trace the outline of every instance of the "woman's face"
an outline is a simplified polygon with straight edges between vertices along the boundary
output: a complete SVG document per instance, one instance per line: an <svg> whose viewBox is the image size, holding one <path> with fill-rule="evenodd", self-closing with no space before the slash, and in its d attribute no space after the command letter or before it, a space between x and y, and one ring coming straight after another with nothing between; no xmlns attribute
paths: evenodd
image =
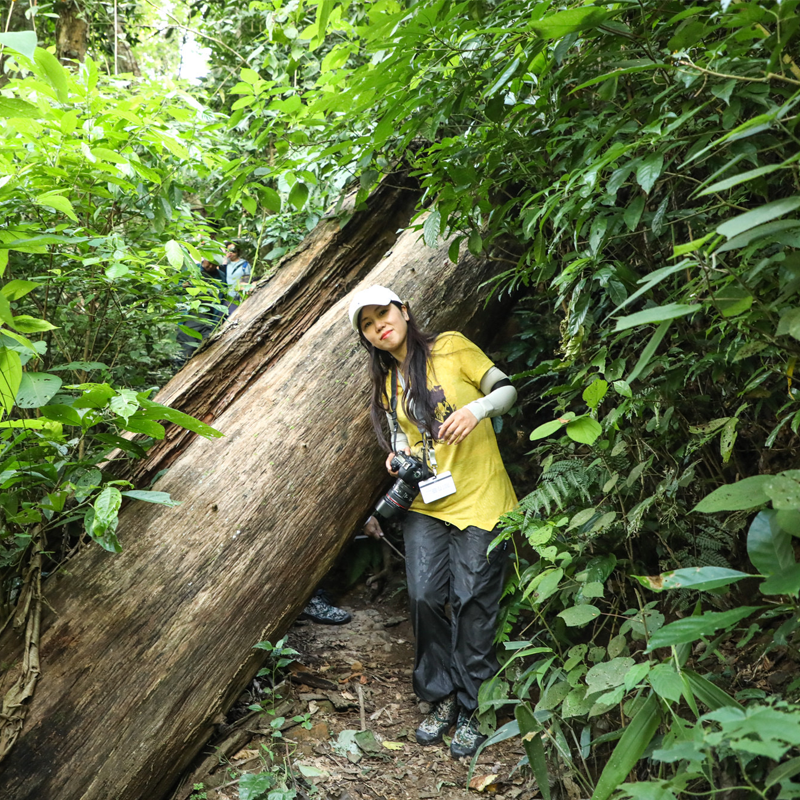
<svg viewBox="0 0 800 800"><path fill-rule="evenodd" d="M393 304L382 306L372 305L362 308L359 321L360 329L367 341L378 349L386 351L393 355L398 361L403 361L406 353L406 342L408 322L408 313L405 306L399 307Z"/></svg>

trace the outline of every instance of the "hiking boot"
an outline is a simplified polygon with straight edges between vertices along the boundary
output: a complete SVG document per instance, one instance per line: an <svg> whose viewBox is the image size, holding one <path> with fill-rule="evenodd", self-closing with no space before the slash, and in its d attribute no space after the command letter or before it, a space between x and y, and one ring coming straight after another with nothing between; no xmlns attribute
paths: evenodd
<svg viewBox="0 0 800 800"><path fill-rule="evenodd" d="M308 619L321 624L338 625L345 624L351 621L352 615L343 609L337 607L328 602L326 598L317 594L312 597L298 618L301 619Z"/></svg>
<svg viewBox="0 0 800 800"><path fill-rule="evenodd" d="M455 695L451 695L433 704L431 712L423 721L415 732L416 740L420 745L429 745L441 742L445 734L449 732L455 722L458 711Z"/></svg>
<svg viewBox="0 0 800 800"><path fill-rule="evenodd" d="M452 758L469 757L474 755L480 746L488 737L479 733L478 721L474 713L470 713L462 709L459 713L455 733L452 740L450 749Z"/></svg>

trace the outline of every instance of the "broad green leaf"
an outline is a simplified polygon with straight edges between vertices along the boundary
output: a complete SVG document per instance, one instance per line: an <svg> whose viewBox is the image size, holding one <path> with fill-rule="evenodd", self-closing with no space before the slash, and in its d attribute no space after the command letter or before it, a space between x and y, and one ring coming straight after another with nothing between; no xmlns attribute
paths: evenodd
<svg viewBox="0 0 800 800"><path fill-rule="evenodd" d="M640 221L645 205L646 200L644 196L640 194L634 197L627 207L623 215L624 221L629 231L633 232L637 227Z"/></svg>
<svg viewBox="0 0 800 800"><path fill-rule="evenodd" d="M125 276L129 274L131 270L127 265L119 262L112 263L105 271L105 274L108 279L112 281Z"/></svg>
<svg viewBox="0 0 800 800"><path fill-rule="evenodd" d="M634 659L629 657L618 657L605 662L596 664L590 668L585 676L585 680L590 692L594 693L607 690L624 684L626 676L635 664Z"/></svg>
<svg viewBox="0 0 800 800"><path fill-rule="evenodd" d="M570 34L596 26L606 19L608 12L603 8L588 6L566 10L546 15L543 19L532 22L529 26L539 37L546 39L558 39Z"/></svg>
<svg viewBox="0 0 800 800"><path fill-rule="evenodd" d="M780 528L776 520L777 512L773 510L767 510L759 513L752 522L748 531L747 542L747 549L751 562L762 575L769 576L780 572L795 563L791 537L789 533Z"/></svg>
<svg viewBox="0 0 800 800"><path fill-rule="evenodd" d="M183 266L184 260L184 251L180 244L176 240L172 239L165 244L165 250L168 262L175 269L179 269Z"/></svg>
<svg viewBox="0 0 800 800"><path fill-rule="evenodd" d="M70 200L62 195L55 193L47 193L34 198L34 202L38 205L53 209L64 214L74 221L78 222L78 218L75 213L74 209Z"/></svg>
<svg viewBox="0 0 800 800"><path fill-rule="evenodd" d="M657 592L674 589L686 589L707 590L729 585L750 576L746 573L728 568L708 566L679 569L654 576L633 576L645 587Z"/></svg>
<svg viewBox="0 0 800 800"><path fill-rule="evenodd" d="M572 688L570 684L565 681L561 681L550 686L542 693L539 701L536 706L537 710L551 710L556 708L565 698L569 693Z"/></svg>
<svg viewBox="0 0 800 800"><path fill-rule="evenodd" d="M600 616L600 610L596 607L592 605L581 605L570 607L560 612L557 616L561 617L567 626L572 627L577 627L585 625Z"/></svg>
<svg viewBox="0 0 800 800"><path fill-rule="evenodd" d="M777 784L789 780L800 772L800 756L798 756L780 764L770 771L766 778L765 784L765 788L768 789Z"/></svg>
<svg viewBox="0 0 800 800"><path fill-rule="evenodd" d="M776 515L776 519L777 523L782 529L795 536L800 536L800 511L794 510L779 510Z"/></svg>
<svg viewBox="0 0 800 800"><path fill-rule="evenodd" d="M790 308L782 311L776 331L777 336L789 334L796 339L800 339L800 308Z"/></svg>
<svg viewBox="0 0 800 800"><path fill-rule="evenodd" d="M738 418L734 417L727 421L722 430L720 437L720 452L724 463L728 463L732 454L734 445L738 435L736 428L739 422Z"/></svg>
<svg viewBox="0 0 800 800"><path fill-rule="evenodd" d="M715 304L723 316L727 318L733 317L745 312L752 306L753 300L753 296L741 286L731 284L715 293L714 296Z"/></svg>
<svg viewBox="0 0 800 800"><path fill-rule="evenodd" d="M20 32L10 32L0 33L0 45L6 47L19 53L33 61L38 42L36 33L33 31L22 31Z"/></svg>
<svg viewBox="0 0 800 800"><path fill-rule="evenodd" d="M707 242L715 236L713 232L684 244L675 246L673 250L673 258L681 257L689 253L694 252L702 247Z"/></svg>
<svg viewBox="0 0 800 800"><path fill-rule="evenodd" d="M476 230L472 230L468 238L468 248L469 252L478 257L483 251L483 242L480 233Z"/></svg>
<svg viewBox="0 0 800 800"><path fill-rule="evenodd" d="M707 513L715 513L719 511L745 510L758 507L768 502L770 497L766 494L766 484L771 476L761 475L743 479L734 484L730 484L720 487L700 501L692 511Z"/></svg>
<svg viewBox="0 0 800 800"><path fill-rule="evenodd" d="M582 395L583 399L591 409L596 409L599 404L605 396L608 390L608 383L601 378L592 382L584 391Z"/></svg>
<svg viewBox="0 0 800 800"><path fill-rule="evenodd" d="M688 617L665 625L650 636L646 652L652 652L657 648L674 646L683 643L693 642L705 636L710 636L722 629L730 629L743 619L756 611L757 607L746 606L723 612L706 612L699 616Z"/></svg>
<svg viewBox="0 0 800 800"><path fill-rule="evenodd" d="M794 563L775 573L760 584L760 591L766 595L788 595L797 598L800 593L800 564Z"/></svg>
<svg viewBox="0 0 800 800"><path fill-rule="evenodd" d="M31 291L42 284L27 280L14 279L4 285L0 291L5 298L12 301L18 300L26 295Z"/></svg>
<svg viewBox="0 0 800 800"><path fill-rule="evenodd" d="M615 331L622 331L639 325L660 323L690 314L702 308L699 304L688 305L677 303L670 303L665 305L651 308L617 319Z"/></svg>
<svg viewBox="0 0 800 800"><path fill-rule="evenodd" d="M153 420L148 418L140 411L139 411L121 425L126 430L135 433L140 433L159 440L163 439L165 435L165 430L163 426Z"/></svg>
<svg viewBox="0 0 800 800"><path fill-rule="evenodd" d="M613 382L613 386L616 392L620 395L627 398L632 398L632 391L628 383L624 380L617 380Z"/></svg>
<svg viewBox="0 0 800 800"><path fill-rule="evenodd" d="M793 219L777 220L754 227L728 240L715 249L715 253L719 254L743 248L755 241L764 240L760 243L764 246L777 239L780 234L800 227L800 219Z"/></svg>
<svg viewBox="0 0 800 800"><path fill-rule="evenodd" d="M239 780L239 800L262 800L270 789L275 785L276 779L270 772L257 774L247 773L243 774Z"/></svg>
<svg viewBox="0 0 800 800"><path fill-rule="evenodd" d="M273 189L269 187L262 187L260 190L261 200L265 208L276 214L281 211L281 199L279 194Z"/></svg>
<svg viewBox="0 0 800 800"><path fill-rule="evenodd" d="M548 769L542 741L542 727L536 720L532 711L527 703L520 703L515 710L515 716L518 723L522 741L532 771L543 800L551 800Z"/></svg>
<svg viewBox="0 0 800 800"><path fill-rule="evenodd" d="M779 510L792 511L796 511L800 510L800 483L785 475L780 474L772 476L769 476L764 485L764 490L772 502L773 508Z"/></svg>
<svg viewBox="0 0 800 800"><path fill-rule="evenodd" d="M197 419L176 409L145 399L140 399L141 405L145 412L147 418L154 420L166 420L209 439L224 437L224 433Z"/></svg>
<svg viewBox="0 0 800 800"><path fill-rule="evenodd" d="M37 47L35 51L34 58L35 62L43 71L46 78L51 84L55 90L59 101L66 103L69 97L68 80L68 75L65 69L54 55L48 51L41 48Z"/></svg>
<svg viewBox="0 0 800 800"><path fill-rule="evenodd" d="M92 507L93 515L87 515L87 531L92 538L108 551L117 553L121 552L121 547L115 533L118 522L118 514L122 499L120 492L116 487L106 486L97 497Z"/></svg>
<svg viewBox="0 0 800 800"><path fill-rule="evenodd" d="M116 395L115 390L107 384L102 383L100 384L84 384L82 387L82 393L72 404L74 408L104 408L110 399Z"/></svg>
<svg viewBox="0 0 800 800"><path fill-rule="evenodd" d="M716 228L717 233L725 236L729 239L750 229L763 224L800 208L800 196L795 196L772 202L728 220Z"/></svg>
<svg viewBox="0 0 800 800"><path fill-rule="evenodd" d="M109 407L114 413L121 417L127 422L130 417L136 412L139 407L139 401L136 392L130 389L120 388L116 396L110 398Z"/></svg>
<svg viewBox="0 0 800 800"><path fill-rule="evenodd" d="M14 404L22 378L22 366L19 353L5 347L0 347L0 404L5 412L9 413Z"/></svg>
<svg viewBox="0 0 800 800"><path fill-rule="evenodd" d="M56 326L45 320L32 317L28 315L16 315L9 324L16 330L22 333L30 333L43 332L55 329Z"/></svg>
<svg viewBox="0 0 800 800"><path fill-rule="evenodd" d="M241 79L246 83L252 86L253 85L260 81L260 77L257 72L249 68L243 68L240 72Z"/></svg>
<svg viewBox="0 0 800 800"><path fill-rule="evenodd" d="M47 403L61 387L63 381L58 376L45 373L31 372L24 372L16 395L16 405L22 408L39 408Z"/></svg>
<svg viewBox="0 0 800 800"><path fill-rule="evenodd" d="M423 225L423 239L426 245L431 248L436 246L440 234L441 218L441 213L437 210L433 210L426 218Z"/></svg>
<svg viewBox="0 0 800 800"><path fill-rule="evenodd" d="M40 413L47 418L57 422L74 426L81 426L82 419L78 411L69 406L62 404L55 404L51 405L46 405L40 408Z"/></svg>
<svg viewBox="0 0 800 800"><path fill-rule="evenodd" d="M569 420L565 419L559 419L541 425L532 431L529 438L532 440L536 440L544 438L561 429Z"/></svg>
<svg viewBox="0 0 800 800"><path fill-rule="evenodd" d="M316 23L317 32L315 38L320 44L325 38L329 19L333 6L333 0L321 0L317 6Z"/></svg>
<svg viewBox="0 0 800 800"><path fill-rule="evenodd" d="M457 264L460 254L460 247L463 237L458 237L452 241L448 249L448 257L451 263Z"/></svg>
<svg viewBox="0 0 800 800"><path fill-rule="evenodd" d="M129 490L120 492L125 497L155 504L164 505L170 507L175 507L180 505L180 501L173 500L167 492L139 490Z"/></svg>
<svg viewBox="0 0 800 800"><path fill-rule="evenodd" d="M12 313L9 301L5 296L0 293L0 320L6 324L9 325L13 324L13 313ZM6 331L4 331L2 335L6 335Z"/></svg>
<svg viewBox="0 0 800 800"><path fill-rule="evenodd" d="M42 114L37 107L25 101L15 98L0 97L0 118L37 118Z"/></svg>
<svg viewBox="0 0 800 800"><path fill-rule="evenodd" d="M646 194L649 194L662 172L664 164L664 158L663 153L659 152L650 155L641 162L636 171L636 176L637 182Z"/></svg>
<svg viewBox="0 0 800 800"><path fill-rule="evenodd" d="M567 435L572 439L577 442L591 446L602 433L602 427L597 421L587 416L582 416L571 421L567 424L566 431Z"/></svg>
<svg viewBox="0 0 800 800"><path fill-rule="evenodd" d="M683 681L672 663L662 663L653 667L648 675L648 679L655 692L662 698L675 702L680 702L683 692Z"/></svg>
<svg viewBox="0 0 800 800"><path fill-rule="evenodd" d="M660 708L656 695L650 695L630 722L605 765L590 800L607 800L626 779L649 745L660 724Z"/></svg>
<svg viewBox="0 0 800 800"><path fill-rule="evenodd" d="M299 211L304 207L309 195L309 190L305 183L299 181L294 184L289 195L289 202Z"/></svg>
<svg viewBox="0 0 800 800"><path fill-rule="evenodd" d="M61 425L56 421L44 418L35 418L33 419L20 419L6 420L0 423L0 428L48 430L55 436L61 436Z"/></svg>

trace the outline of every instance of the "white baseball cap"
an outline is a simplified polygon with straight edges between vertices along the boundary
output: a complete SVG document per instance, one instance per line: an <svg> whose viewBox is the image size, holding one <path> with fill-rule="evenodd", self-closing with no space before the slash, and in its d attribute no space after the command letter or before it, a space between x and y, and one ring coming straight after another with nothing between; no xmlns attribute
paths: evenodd
<svg viewBox="0 0 800 800"><path fill-rule="evenodd" d="M403 303L397 294L388 288L378 285L374 285L354 295L350 304L348 315L354 330L358 332L359 313L364 308L371 305L380 306L386 306L393 302L401 304Z"/></svg>

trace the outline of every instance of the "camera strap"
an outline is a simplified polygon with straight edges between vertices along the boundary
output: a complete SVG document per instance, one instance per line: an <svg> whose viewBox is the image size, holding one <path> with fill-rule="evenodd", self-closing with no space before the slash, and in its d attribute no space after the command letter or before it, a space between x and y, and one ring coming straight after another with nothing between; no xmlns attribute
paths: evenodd
<svg viewBox="0 0 800 800"><path fill-rule="evenodd" d="M392 450L396 453L396 447L397 435L399 431L399 425L397 411L399 374L398 374L396 363L391 366L391 391L390 408L393 428L392 433ZM423 432L423 464L427 469L428 465L428 456L429 452L433 453L432 447L430 443L430 438L427 432ZM436 474L435 457L430 459L433 473Z"/></svg>

